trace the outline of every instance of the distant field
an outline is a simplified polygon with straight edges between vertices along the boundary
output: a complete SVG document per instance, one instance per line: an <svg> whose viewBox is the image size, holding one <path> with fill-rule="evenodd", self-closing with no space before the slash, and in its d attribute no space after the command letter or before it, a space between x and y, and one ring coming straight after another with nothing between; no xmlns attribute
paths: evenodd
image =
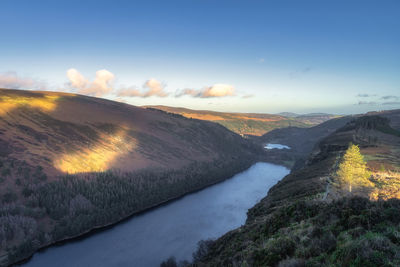
<svg viewBox="0 0 400 267"><path fill-rule="evenodd" d="M293 126L300 127L310 127L338 116L327 114L313 114L301 115L290 113L287 116L279 114L269 114L247 113L237 113L219 112L204 110L193 110L189 109L164 106L145 106L148 108L152 108L162 110L170 113L174 113L189 118L212 121L220 124L232 131L242 135L246 135L261 136L271 130Z"/></svg>

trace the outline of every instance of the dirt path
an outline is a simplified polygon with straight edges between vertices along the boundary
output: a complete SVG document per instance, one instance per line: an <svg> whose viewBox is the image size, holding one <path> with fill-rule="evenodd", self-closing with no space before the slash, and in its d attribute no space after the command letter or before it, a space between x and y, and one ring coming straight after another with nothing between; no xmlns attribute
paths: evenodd
<svg viewBox="0 0 400 267"><path fill-rule="evenodd" d="M333 169L332 167L332 171L331 175L326 177L327 182L326 189L323 196L322 201L326 201L326 200L328 196L331 193L331 189L333 181L332 182L333 177L332 177L334 173L336 173L339 166L340 160L343 153L339 153L339 154L336 158L336 159Z"/></svg>

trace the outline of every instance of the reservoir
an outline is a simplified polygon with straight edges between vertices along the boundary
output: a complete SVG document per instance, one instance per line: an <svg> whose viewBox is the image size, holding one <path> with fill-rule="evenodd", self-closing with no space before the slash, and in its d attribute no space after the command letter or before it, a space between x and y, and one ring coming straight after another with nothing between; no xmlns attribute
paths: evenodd
<svg viewBox="0 0 400 267"><path fill-rule="evenodd" d="M290 147L285 145L279 144L267 144L264 148L269 150L272 149L291 149Z"/></svg>
<svg viewBox="0 0 400 267"><path fill-rule="evenodd" d="M32 259L22 266L29 267L42 267L46 266L69 267L83 267L136 266L145 267L159 266L161 262L174 255L178 261L185 260L191 260L192 254L196 249L198 241L211 238L215 239L245 223L247 210L267 195L268 190L287 174L289 170L282 166L266 163L256 163L248 169L219 184L214 185L133 217L103 231L98 232L85 238L69 242L59 246L54 246L35 254Z"/></svg>

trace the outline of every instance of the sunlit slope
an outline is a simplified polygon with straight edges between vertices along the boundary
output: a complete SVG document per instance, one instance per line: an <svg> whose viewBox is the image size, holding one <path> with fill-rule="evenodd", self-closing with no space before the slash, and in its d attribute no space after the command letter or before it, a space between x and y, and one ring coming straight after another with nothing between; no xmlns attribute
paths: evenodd
<svg viewBox="0 0 400 267"><path fill-rule="evenodd" d="M1 156L25 161L32 166L43 166L46 173L51 174L96 172L114 169L128 171L146 168L178 168L195 161L204 161L208 162L241 152L248 144L239 136L216 124L174 116L158 110L150 110L107 100L71 94L0 89L0 140Z"/></svg>
<svg viewBox="0 0 400 267"><path fill-rule="evenodd" d="M279 115L269 114L245 113L237 113L219 112L204 110L194 110L183 108L179 108L163 106L147 106L150 108L159 109L168 112L181 115L188 118L211 121L221 124L230 130L242 135L251 135L260 136L274 129L292 126L303 127L309 127L316 124L315 121L307 120L298 120L295 118L291 118ZM323 120L327 120L329 118L324 117Z"/></svg>

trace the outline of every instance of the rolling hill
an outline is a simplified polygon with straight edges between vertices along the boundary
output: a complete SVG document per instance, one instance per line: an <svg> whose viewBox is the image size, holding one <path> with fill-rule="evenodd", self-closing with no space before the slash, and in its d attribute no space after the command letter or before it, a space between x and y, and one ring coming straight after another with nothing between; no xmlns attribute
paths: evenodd
<svg viewBox="0 0 400 267"><path fill-rule="evenodd" d="M338 116L327 114L312 114L289 116L271 114L253 113L239 113L219 112L204 110L195 110L184 108L180 108L164 106L145 106L148 108L159 109L170 113L179 114L188 118L212 121L220 124L232 131L245 136L249 135L254 136L260 136L274 129L282 128L294 126L299 127L310 127Z"/></svg>
<svg viewBox="0 0 400 267"><path fill-rule="evenodd" d="M3 156L24 160L31 165L44 167L45 173L52 174L94 172L116 169L130 171L146 168L155 168L159 167L178 168L195 161L202 161L211 162L226 154L231 154L245 147L247 143L238 136L215 124L204 121L192 120L179 116L172 116L164 112L137 107L106 100L61 93L0 90L0 137Z"/></svg>
<svg viewBox="0 0 400 267"><path fill-rule="evenodd" d="M11 263L30 256L34 251L57 241L76 236L95 228L114 223L137 212L225 179L250 166L262 149L218 124L202 120L190 119L158 110L142 108L103 99L63 93L0 89L0 264Z"/></svg>

